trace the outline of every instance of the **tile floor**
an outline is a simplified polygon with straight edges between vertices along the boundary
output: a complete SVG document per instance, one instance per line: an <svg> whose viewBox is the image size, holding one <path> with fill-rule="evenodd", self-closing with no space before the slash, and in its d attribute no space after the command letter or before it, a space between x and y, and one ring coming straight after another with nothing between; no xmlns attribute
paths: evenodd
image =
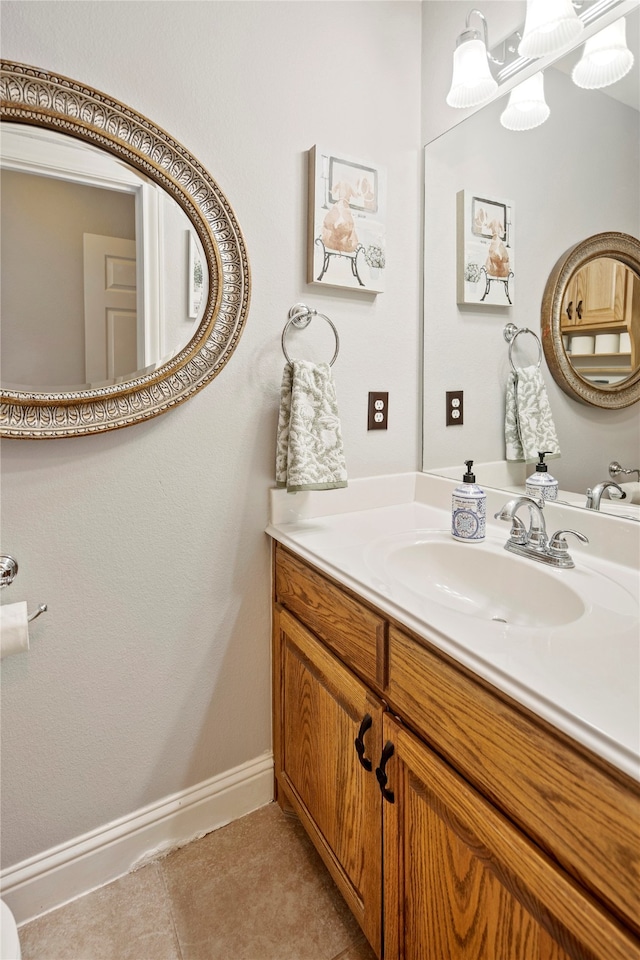
<svg viewBox="0 0 640 960"><path fill-rule="evenodd" d="M106 886L19 928L23 960L376 960L327 871L296 818L283 813L274 802Z"/></svg>

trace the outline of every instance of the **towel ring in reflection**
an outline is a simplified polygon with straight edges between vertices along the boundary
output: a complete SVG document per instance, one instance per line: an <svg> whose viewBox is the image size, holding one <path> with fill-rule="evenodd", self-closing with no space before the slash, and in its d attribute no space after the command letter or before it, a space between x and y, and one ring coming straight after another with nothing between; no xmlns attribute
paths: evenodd
<svg viewBox="0 0 640 960"><path fill-rule="evenodd" d="M297 303L289 311L289 318L283 330L281 339L283 354L290 365L292 361L287 352L285 344L286 335L289 329L292 324L300 329L306 328L314 316L318 316L326 321L332 329L336 340L336 348L333 356L329 363L329 367L333 365L339 353L340 345L339 336L335 326L328 316L322 314L302 303Z"/></svg>
<svg viewBox="0 0 640 960"><path fill-rule="evenodd" d="M542 358L542 348L540 340L536 333L532 330L526 327L522 328L518 328L515 324L510 323L505 326L503 333L504 338L509 344L509 361L514 372L516 372L516 368L512 358L512 353L516 338L523 333L527 333L532 335L536 341L538 349L538 359L537 368L540 369Z"/></svg>

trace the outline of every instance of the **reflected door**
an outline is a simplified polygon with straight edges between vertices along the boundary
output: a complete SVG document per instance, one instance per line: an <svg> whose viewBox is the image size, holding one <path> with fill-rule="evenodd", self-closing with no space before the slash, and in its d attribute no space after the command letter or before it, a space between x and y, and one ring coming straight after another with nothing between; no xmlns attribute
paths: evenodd
<svg viewBox="0 0 640 960"><path fill-rule="evenodd" d="M131 377L131 372L142 366L138 362L137 325L136 241L84 233L84 306L86 383L94 384L120 377Z"/></svg>

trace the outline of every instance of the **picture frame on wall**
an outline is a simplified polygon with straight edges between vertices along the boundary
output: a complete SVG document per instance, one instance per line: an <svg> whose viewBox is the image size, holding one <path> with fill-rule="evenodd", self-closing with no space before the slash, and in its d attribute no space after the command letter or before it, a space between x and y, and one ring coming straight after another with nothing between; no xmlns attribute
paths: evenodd
<svg viewBox="0 0 640 960"><path fill-rule="evenodd" d="M457 303L507 307L515 302L514 210L511 201L488 197L484 194L463 190L457 194Z"/></svg>
<svg viewBox="0 0 640 960"><path fill-rule="evenodd" d="M199 314L205 292L204 285L204 274L201 256L194 234L191 230L187 231L188 237L188 315L189 319L197 319Z"/></svg>
<svg viewBox="0 0 640 960"><path fill-rule="evenodd" d="M309 189L307 283L375 293L383 292L385 288L386 254L386 219L387 189L385 168L315 145L309 152Z"/></svg>

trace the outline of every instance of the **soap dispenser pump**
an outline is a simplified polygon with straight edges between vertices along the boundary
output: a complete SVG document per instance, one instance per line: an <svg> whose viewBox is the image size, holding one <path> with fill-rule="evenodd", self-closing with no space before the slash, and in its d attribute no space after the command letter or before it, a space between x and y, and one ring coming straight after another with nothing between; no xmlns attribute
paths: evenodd
<svg viewBox="0 0 640 960"><path fill-rule="evenodd" d="M486 525L486 496L482 488L476 484L476 478L472 471L473 460L465 461L467 470L463 477L462 484L455 488L452 495L452 536L457 540L467 542L478 542L484 540Z"/></svg>
<svg viewBox="0 0 640 960"><path fill-rule="evenodd" d="M548 473L548 467L543 458L552 451L539 451L538 455L540 459L533 474L527 479L525 489L527 495L533 497L545 500L556 500L558 496L558 481Z"/></svg>

